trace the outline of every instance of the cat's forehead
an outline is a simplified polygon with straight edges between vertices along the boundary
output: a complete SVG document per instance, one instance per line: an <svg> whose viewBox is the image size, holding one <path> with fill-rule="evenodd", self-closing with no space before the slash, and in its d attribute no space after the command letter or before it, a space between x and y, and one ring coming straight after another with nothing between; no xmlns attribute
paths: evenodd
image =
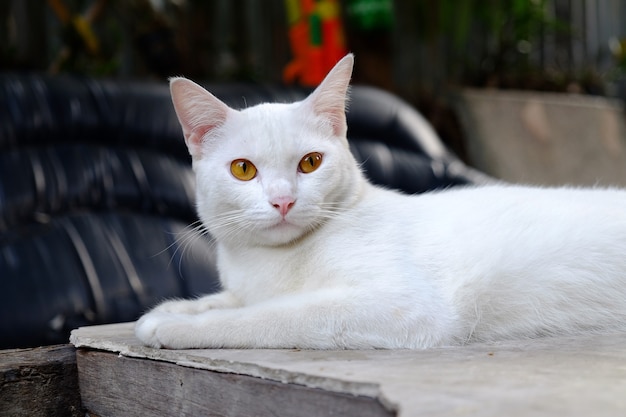
<svg viewBox="0 0 626 417"><path fill-rule="evenodd" d="M329 152L332 147L336 145L337 140L332 140L327 129L320 128L319 121L302 102L288 104L276 103L268 103L258 105L231 113L220 131L220 139L215 150L219 150L215 156L221 160L248 159L258 165L280 165L281 161L290 166L294 160L298 161L306 154L310 152Z"/></svg>
<svg viewBox="0 0 626 417"><path fill-rule="evenodd" d="M239 110L240 116L244 118L246 122L250 123L279 122L288 122L299 115L300 102L293 103L263 103L250 107Z"/></svg>
<svg viewBox="0 0 626 417"><path fill-rule="evenodd" d="M298 147L302 145L301 140L305 140L307 135L306 121L297 109L297 104L268 103L259 105L242 110L229 121L229 135L233 146L243 146L259 151L286 151L293 147Z"/></svg>

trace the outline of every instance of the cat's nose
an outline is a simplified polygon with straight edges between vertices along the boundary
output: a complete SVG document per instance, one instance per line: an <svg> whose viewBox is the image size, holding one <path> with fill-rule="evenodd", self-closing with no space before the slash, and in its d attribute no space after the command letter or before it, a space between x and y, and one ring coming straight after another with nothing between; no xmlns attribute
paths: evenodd
<svg viewBox="0 0 626 417"><path fill-rule="evenodd" d="M271 200L270 204L280 212L281 216L285 216L294 205L295 203L295 199L289 196L280 196L282 197L277 197Z"/></svg>

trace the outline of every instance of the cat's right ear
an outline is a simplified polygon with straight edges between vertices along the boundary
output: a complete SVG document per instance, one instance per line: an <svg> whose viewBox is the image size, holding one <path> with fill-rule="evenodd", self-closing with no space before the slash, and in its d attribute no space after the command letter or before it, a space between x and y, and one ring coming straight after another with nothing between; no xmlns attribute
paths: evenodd
<svg viewBox="0 0 626 417"><path fill-rule="evenodd" d="M224 123L231 109L225 104L199 85L187 79L180 77L170 78L170 90L173 103L177 116L182 128L186 144L191 155L195 159L200 159L203 155L203 142L210 133Z"/></svg>

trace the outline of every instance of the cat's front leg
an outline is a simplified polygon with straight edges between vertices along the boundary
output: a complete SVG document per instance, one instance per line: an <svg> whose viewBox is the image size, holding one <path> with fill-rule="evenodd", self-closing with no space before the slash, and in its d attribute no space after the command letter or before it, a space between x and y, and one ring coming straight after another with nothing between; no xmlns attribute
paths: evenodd
<svg viewBox="0 0 626 417"><path fill-rule="evenodd" d="M168 300L163 302L152 309L149 314L154 312L183 314L198 314L209 310L218 309L234 308L242 305L237 298L231 293L227 291L223 291L223 292L212 294L195 299L187 300L180 299Z"/></svg>
<svg viewBox="0 0 626 417"><path fill-rule="evenodd" d="M413 298L405 299L386 297L396 301L382 304L379 299L361 291L344 288L338 289L320 290L304 294L281 297L257 304L239 308L210 310L199 314L179 314L154 311L143 316L136 325L136 336L148 346L177 349L200 348L279 348L334 349L410 348L422 348L435 346L448 342L452 334L452 317L445 307L430 301L426 304L416 302Z"/></svg>
<svg viewBox="0 0 626 417"><path fill-rule="evenodd" d="M158 305L139 319L136 325L135 330L137 337L148 346L157 347L165 346L159 340L156 333L159 328L167 332L168 328L180 326L185 329L189 324L191 317L213 310L228 309L240 307L241 303L233 294L227 291L212 294L191 300L184 300L178 299L166 301ZM169 331L168 334L174 333Z"/></svg>

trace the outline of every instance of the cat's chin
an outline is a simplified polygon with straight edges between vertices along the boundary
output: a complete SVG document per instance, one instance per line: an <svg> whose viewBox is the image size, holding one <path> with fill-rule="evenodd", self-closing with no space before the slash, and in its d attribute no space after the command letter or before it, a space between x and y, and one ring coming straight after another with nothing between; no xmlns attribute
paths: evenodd
<svg viewBox="0 0 626 417"><path fill-rule="evenodd" d="M260 244L268 246L280 246L289 244L300 239L307 234L307 229L289 222L287 221L283 221L268 227L258 236Z"/></svg>

